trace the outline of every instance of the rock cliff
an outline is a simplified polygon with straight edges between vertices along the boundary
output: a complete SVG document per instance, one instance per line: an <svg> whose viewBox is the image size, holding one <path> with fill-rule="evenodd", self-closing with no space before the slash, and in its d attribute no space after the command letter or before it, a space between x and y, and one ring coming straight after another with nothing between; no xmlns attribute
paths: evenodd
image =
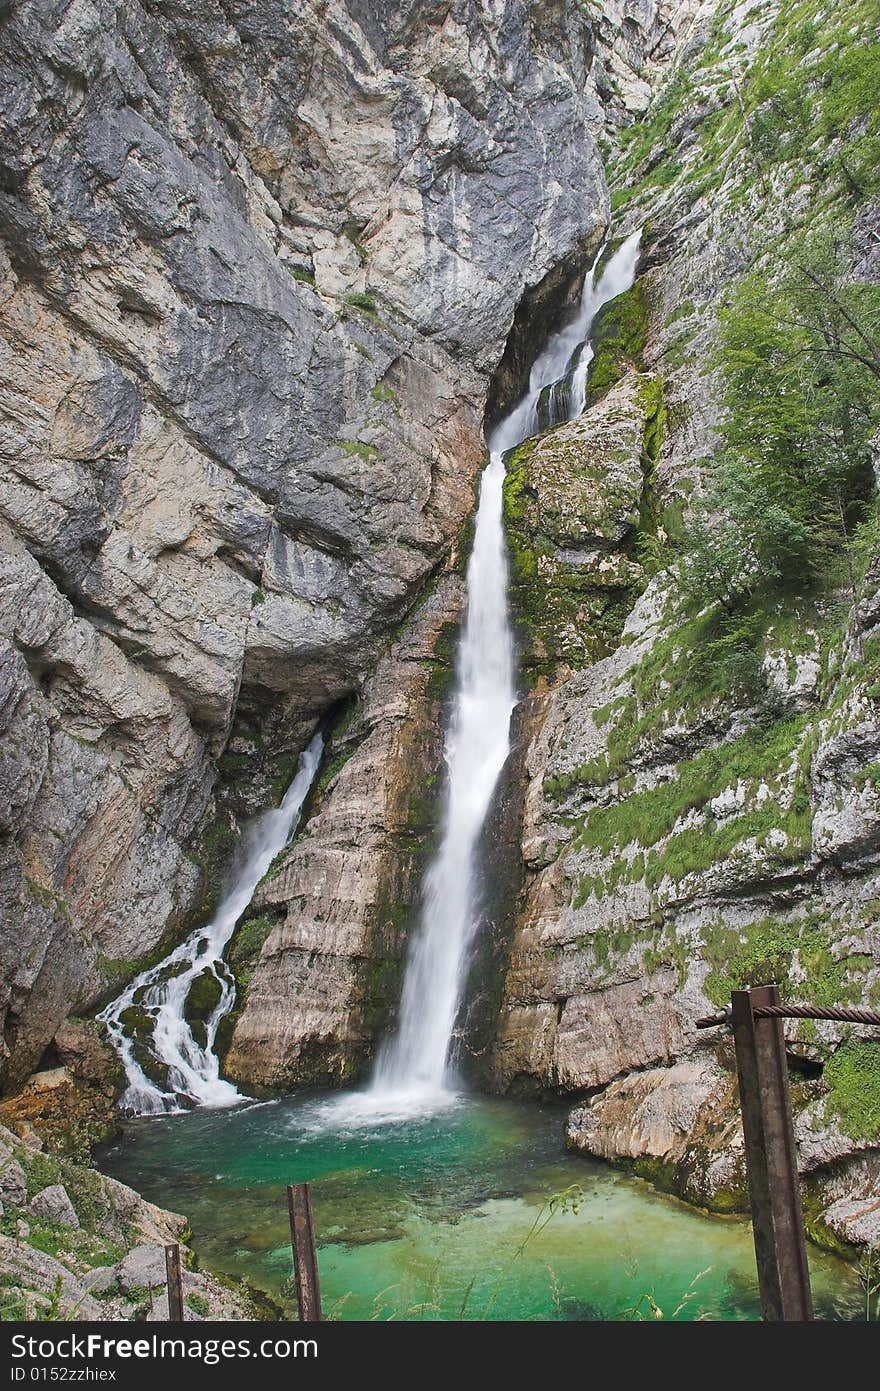
<svg viewBox="0 0 880 1391"><path fill-rule="evenodd" d="M586 413L511 455L504 498L523 691L510 767L487 838L490 930L480 946L462 1029L482 1082L500 1091L571 1095L570 1144L634 1168L693 1202L729 1211L745 1200L730 1044L692 1027L737 985L779 978L789 999L874 1002L880 993L880 763L877 536L845 531L847 560L804 590L756 602L723 654L709 609L681 592L677 565L735 407L717 355L727 312L757 269L769 294L799 227L847 236L849 270L864 286L880 283L874 40L868 0L856 0L847 27L822 0L756 7L727 0L603 0L603 4L417 0L412 4L56 0L0 6L0 959L5 1085L18 1088L38 1065L65 1064L69 1014L89 1011L204 912L239 819L275 797L319 718L328 726L328 754L297 840L270 870L228 955L240 993L223 1042L231 1076L272 1087L361 1076L398 1000L401 965L438 813L442 744L483 426L516 397L547 327L566 311L602 239L644 227L638 282L597 317ZM879 1231L877 1044L834 1024L788 1027L810 1229L821 1241L867 1241Z"/></svg>
<svg viewBox="0 0 880 1391"><path fill-rule="evenodd" d="M624 134L609 164L620 233L645 224L640 277L611 325L598 325L592 378L599 397L577 424L550 433L508 477L508 524L516 567L514 606L528 633L523 671L539 684L529 699L539 713L527 753L522 880L508 906L516 924L495 1043L486 1073L491 1085L520 1094L550 1089L579 1096L567 1133L571 1146L630 1167L699 1205L726 1211L746 1203L731 1042L695 1031L694 1020L728 1001L731 988L777 980L787 1000L823 1005L880 998L880 804L874 775L880 744L876 699L877 540L869 521L859 559L800 592L783 586L750 602L727 649L712 645L717 604L689 599L676 580L683 529L706 485L732 403L719 364L719 336L749 272L768 285L799 256L796 228L850 237L855 279L869 289L879 281L877 202L857 170L864 116L828 113L840 58L835 16L822 5L802 7L800 33L785 8L723 5L692 29L675 76L662 87L643 125ZM810 1233L826 1243L874 1240L880 1230L878 1046L863 1029L791 1021L786 1024ZM617 577L622 545L628 586L597 610L598 570ZM655 384L654 429L644 436L644 411L632 408L645 381ZM793 91L805 82L813 105L793 115ZM834 120L831 148L810 144Z"/></svg>
<svg viewBox="0 0 880 1391"><path fill-rule="evenodd" d="M244 6L62 0L0 10L0 351L2 355L2 812L4 1070L13 1085L28 1075L66 1013L88 1007L163 945L203 900L195 847L215 813L218 759L239 811L265 802L317 717L364 686L391 632L448 553L471 508L486 390L524 296L532 334L563 302L605 230L608 200L594 141L605 111L590 69L594 26L576 7L478 4ZM662 38L653 5L639 6L654 41ZM512 390L525 358L522 346L506 363Z"/></svg>
<svg viewBox="0 0 880 1391"><path fill-rule="evenodd" d="M415 921L421 876L430 852L442 781L442 731L463 592L461 579L470 537L466 526L433 587L362 688L357 709L345 711L331 743L329 775L323 779L319 810L255 900L253 911L269 930L260 958L249 974L244 1006L237 1018L226 1065L233 1076L270 1085L350 1080L361 1075L397 1004L408 929ZM595 250L608 213L603 190L592 174L593 138L631 122L646 103L647 79L669 66L680 34L700 6L643 4L604 7L586 20L578 64L570 71L579 87L579 163L569 169L575 201L591 229L587 244ZM583 275L571 280L564 258L537 289L523 293L504 350L488 388L490 417L517 394L550 323L540 295L553 292L557 314ZM533 42L559 54L561 39L579 19L572 6L532 6ZM569 88L564 85L547 98L556 104ZM615 588L625 586L623 557ZM604 573L597 586L616 584Z"/></svg>

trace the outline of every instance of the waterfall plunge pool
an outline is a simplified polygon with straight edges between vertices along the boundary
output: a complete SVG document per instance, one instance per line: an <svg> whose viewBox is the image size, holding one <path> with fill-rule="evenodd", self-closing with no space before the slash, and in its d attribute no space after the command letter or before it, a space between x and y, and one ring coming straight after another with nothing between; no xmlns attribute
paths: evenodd
<svg viewBox="0 0 880 1391"><path fill-rule="evenodd" d="M708 1217L656 1192L648 1183L565 1151L561 1107L468 1096L432 1113L393 1121L370 1120L335 1094L300 1093L270 1102L129 1121L121 1138L99 1156L100 1167L162 1205L188 1215L195 1249L206 1268L238 1278L247 1277L293 1312L289 1234L284 1184L311 1181L324 1316L342 1319L457 1319L463 1317L523 1320L613 1320L652 1316L651 1299L667 1320L759 1318L751 1227L742 1219ZM812 1248L810 1259L817 1319L863 1318L863 1295L853 1268ZM549 1198L577 1183L585 1193L577 1213L556 1211L544 1228L525 1241Z"/></svg>

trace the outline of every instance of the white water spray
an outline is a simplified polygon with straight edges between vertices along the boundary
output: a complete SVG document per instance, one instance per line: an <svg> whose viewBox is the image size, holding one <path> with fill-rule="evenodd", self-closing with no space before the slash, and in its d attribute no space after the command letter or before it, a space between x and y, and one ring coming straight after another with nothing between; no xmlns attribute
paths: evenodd
<svg viewBox="0 0 880 1391"><path fill-rule="evenodd" d="M244 1100L233 1084L221 1078L214 1048L219 1024L234 1006L235 984L221 954L275 856L284 849L297 823L323 754L323 738L318 732L300 758L298 770L279 807L263 813L249 828L242 849L242 864L232 885L221 901L211 922L197 929L162 962L136 977L119 997L99 1014L125 1067L128 1085L120 1104L132 1114L156 1115L184 1110L184 1103L216 1107L228 1106ZM192 983L207 970L219 985L219 998L207 1022L204 1046L195 1039L183 1012ZM165 1090L149 1078L135 1056L135 1041L126 1030L123 1015L133 1007L153 1020L150 1036L142 1042L157 1063L168 1069Z"/></svg>
<svg viewBox="0 0 880 1391"><path fill-rule="evenodd" d="M552 336L534 364L525 396L492 432L488 441L489 461L482 478L473 549L467 573L467 613L457 658L457 687L445 751L447 778L442 842L424 882L422 918L409 955L402 994L398 1032L388 1040L380 1053L371 1091L359 1099L358 1107L364 1114L443 1104L456 1084L448 1056L466 975L469 949L477 926L476 848L509 747L510 716L516 703L513 645L507 606L508 575L502 508L504 454L538 429L538 404L542 391L553 384L566 385L567 399L562 418L573 418L583 411L587 371L592 352L587 339L598 308L632 285L638 254L639 232L628 238L610 259L594 287L594 267L587 277L577 315L572 322Z"/></svg>

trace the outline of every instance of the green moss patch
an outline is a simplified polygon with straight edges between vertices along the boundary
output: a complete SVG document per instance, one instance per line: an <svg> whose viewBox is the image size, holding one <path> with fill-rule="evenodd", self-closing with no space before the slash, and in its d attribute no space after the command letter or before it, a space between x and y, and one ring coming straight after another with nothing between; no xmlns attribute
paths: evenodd
<svg viewBox="0 0 880 1391"><path fill-rule="evenodd" d="M756 730L738 739L709 748L677 766L677 778L631 795L620 802L592 811L584 820L577 837L577 845L597 849L606 854L634 841L647 848L668 836L678 820L691 811L700 810L723 790L742 781L755 785L764 780L774 784L800 742L805 723L802 719L780 722L767 731Z"/></svg>
<svg viewBox="0 0 880 1391"><path fill-rule="evenodd" d="M504 513L511 563L511 604L521 638L522 664L527 680L552 679L560 665L576 670L604 656L617 645L626 617L643 582L643 570L632 554L642 556L639 539L658 532L653 498L656 461L665 431L663 388L659 378L644 378L633 393L622 395L620 410L596 422L595 441L561 429L525 442L509 454L504 485Z"/></svg>
<svg viewBox="0 0 880 1391"><path fill-rule="evenodd" d="M602 307L594 320L591 337L594 355L590 363L587 381L587 405L591 404L602 396L631 369L641 370L648 329L648 310L642 281L637 281L633 286Z"/></svg>
<svg viewBox="0 0 880 1391"><path fill-rule="evenodd" d="M380 452L373 446L359 440L336 439L335 444L343 453L361 458L363 462L368 463L372 460L380 457Z"/></svg>
<svg viewBox="0 0 880 1391"><path fill-rule="evenodd" d="M824 1070L824 1078L829 1088L827 1107L830 1112L838 1117L845 1133L854 1140L877 1140L880 1136L880 1042L853 1040L840 1046L827 1063Z"/></svg>
<svg viewBox="0 0 880 1391"><path fill-rule="evenodd" d="M729 1003L731 990L776 983L781 985L785 998L822 1007L858 1002L862 997L864 972L871 966L871 958L861 954L836 955L830 925L815 916L784 922L770 917L740 929L732 929L720 923L704 929L702 952L711 969L704 986L707 996L718 1006ZM798 970L793 980L791 972L796 953Z"/></svg>

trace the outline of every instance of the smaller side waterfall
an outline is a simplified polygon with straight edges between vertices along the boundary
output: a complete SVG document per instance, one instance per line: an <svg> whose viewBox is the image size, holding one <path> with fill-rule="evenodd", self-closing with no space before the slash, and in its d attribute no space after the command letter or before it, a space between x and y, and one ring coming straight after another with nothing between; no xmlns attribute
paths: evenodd
<svg viewBox="0 0 880 1391"><path fill-rule="evenodd" d="M279 807L266 811L248 828L240 853L240 869L209 924L198 928L160 963L139 975L97 1017L106 1024L110 1038L125 1067L128 1085L120 1104L132 1114L157 1115L186 1109L185 1103L215 1107L230 1106L243 1099L235 1086L220 1077L219 1062L214 1050L218 1027L234 1005L234 982L221 954L275 856L283 850L296 826L323 754L323 737L319 731L302 754L297 771ZM204 1045L196 1040L184 1012L191 986L206 971L215 977L219 991L217 1002L207 1022ZM154 1021L149 1038L140 1041L167 1077L165 1090L149 1078L135 1055L136 1042L125 1027L125 1012L134 1008Z"/></svg>

